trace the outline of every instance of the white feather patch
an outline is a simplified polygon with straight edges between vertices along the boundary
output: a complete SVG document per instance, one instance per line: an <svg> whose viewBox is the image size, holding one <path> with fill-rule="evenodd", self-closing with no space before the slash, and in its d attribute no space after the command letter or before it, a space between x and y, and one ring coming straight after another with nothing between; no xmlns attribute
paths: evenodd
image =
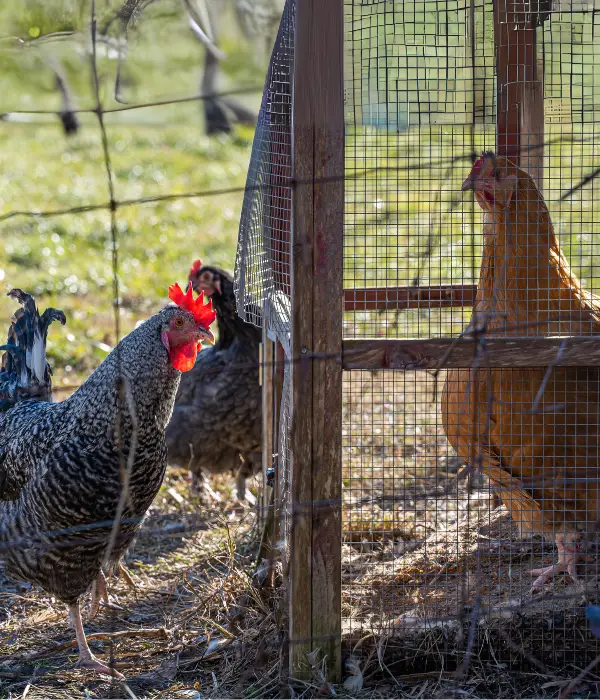
<svg viewBox="0 0 600 700"><path fill-rule="evenodd" d="M46 360L43 338L38 330L36 330L34 336L34 342L31 351L27 351L26 360L27 365L39 382L43 383L45 374Z"/></svg>

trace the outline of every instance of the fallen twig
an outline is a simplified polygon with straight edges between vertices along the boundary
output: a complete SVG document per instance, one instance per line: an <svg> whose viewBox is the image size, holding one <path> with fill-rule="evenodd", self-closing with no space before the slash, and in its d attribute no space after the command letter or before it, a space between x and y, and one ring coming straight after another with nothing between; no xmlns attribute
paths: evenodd
<svg viewBox="0 0 600 700"><path fill-rule="evenodd" d="M563 699L568 698L570 694L576 687L593 669L600 661L600 655L594 659L572 680L559 692L558 698Z"/></svg>
<svg viewBox="0 0 600 700"><path fill-rule="evenodd" d="M129 637L144 637L149 638L151 637L169 639L169 631L165 628L143 628L136 630L125 630L108 633L103 632L88 634L87 637L88 641L96 640L101 641L116 640ZM30 661L40 659L77 646L77 640L72 640L68 642L61 643L49 649L43 650L19 657L19 661ZM3 657L0 661L4 662L12 659L12 657Z"/></svg>

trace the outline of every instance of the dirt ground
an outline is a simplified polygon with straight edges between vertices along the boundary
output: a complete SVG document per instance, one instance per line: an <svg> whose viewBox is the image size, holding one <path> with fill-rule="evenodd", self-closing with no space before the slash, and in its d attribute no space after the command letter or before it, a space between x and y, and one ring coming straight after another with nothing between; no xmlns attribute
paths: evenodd
<svg viewBox="0 0 600 700"><path fill-rule="evenodd" d="M102 659L114 658L116 667L126 676L126 686L74 668L78 656L64 606L40 590L3 578L0 588L0 696L36 698L103 697L258 697L270 694L270 686L279 682L272 659L278 659L280 646L273 618L274 601L261 594L250 579L256 553L255 515L231 506L225 482L222 486L223 503L209 511L189 498L188 487L180 472L171 471L125 563L138 588L134 591L122 577L109 579L110 594L123 610L101 609L95 620L84 622L92 650ZM93 633L108 633L109 639L93 640Z"/></svg>
<svg viewBox="0 0 600 700"><path fill-rule="evenodd" d="M96 619L85 623L92 649L102 659L114 658L116 667L126 676L126 686L74 668L77 656L64 608L41 591L4 579L0 587L0 696L37 698L110 697L182 698L324 696L381 697L555 697L600 651L585 619L585 605L599 601L594 571L585 571L585 589L559 579L542 594L531 595L528 568L549 562L554 555L551 543L521 539L503 507L492 509L487 485L456 498L463 486L455 479L412 494L415 507L447 515L427 538L409 540L391 536L366 543L348 533L344 543L343 590L345 685L329 690L316 677L309 683L289 682L285 674L285 645L283 641L282 589L263 588L253 579L259 535L253 510L242 511L230 502L227 483L217 483L224 502L208 511L188 496L188 484L181 473L172 470L126 563L138 589L132 590L122 577L110 579L110 591L122 610L102 610ZM579 697L597 697L598 679L592 672L578 688ZM470 503L472 515L451 506L457 503ZM108 638L92 639L98 633L108 633Z"/></svg>
<svg viewBox="0 0 600 700"><path fill-rule="evenodd" d="M279 568L274 587L263 586L255 573L261 532L255 510L232 502L230 479L213 482L222 502L208 508L190 496L187 475L172 468L125 563L137 586L133 590L122 577L109 579L110 592L122 610L102 609L96 619L84 621L94 653L114 664L127 678L123 684L75 668L77 653L64 606L34 587L24 586L4 576L0 581L0 698L129 697L133 698L386 697L413 698L556 698L600 653L600 643L589 628L585 607L599 603L597 542L588 543L591 557L578 586L560 577L540 593L532 594L530 569L551 563L555 556L553 542L522 538L503 507L496 503L487 480L479 475L466 476L443 436L430 377L420 381L416 375L354 373L345 386L342 596L344 684L333 688L322 682L319 656L310 682L287 678L284 595ZM573 697L600 697L600 677L593 668L576 686Z"/></svg>

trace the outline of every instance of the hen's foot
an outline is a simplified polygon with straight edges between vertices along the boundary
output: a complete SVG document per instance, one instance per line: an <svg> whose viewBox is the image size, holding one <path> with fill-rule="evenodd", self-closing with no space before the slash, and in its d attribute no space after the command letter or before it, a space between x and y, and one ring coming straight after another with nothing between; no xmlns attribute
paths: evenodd
<svg viewBox="0 0 600 700"><path fill-rule="evenodd" d="M531 575L539 577L532 583L532 588L535 590L539 590L551 579L557 574L562 573L568 573L575 583L578 580L576 571L577 561L576 557L571 557L567 560L561 561L560 559L556 564L546 567L530 570Z"/></svg>
<svg viewBox="0 0 600 700"><path fill-rule="evenodd" d="M236 480L235 494L237 499L241 504L246 505L255 506L257 502L256 497L246 488L246 476L242 474L240 469L237 475Z"/></svg>
<svg viewBox="0 0 600 700"><path fill-rule="evenodd" d="M245 507L249 506L253 507L257 505L257 500L252 492L245 488L241 495L239 489L236 489L235 494L236 501L241 505Z"/></svg>
<svg viewBox="0 0 600 700"><path fill-rule="evenodd" d="M247 489L245 496L245 502L251 506L256 506L257 502L257 500L253 493L248 490Z"/></svg>
<svg viewBox="0 0 600 700"><path fill-rule="evenodd" d="M581 553L581 544L573 540L572 534L568 541L563 534L556 537L556 543L558 551L558 561L553 565L536 569L530 571L531 575L538 576L532 585L532 590L539 590L551 579L557 574L562 573L566 573L570 576L574 583L578 583L577 568L578 562L582 559L588 559Z"/></svg>
<svg viewBox="0 0 600 700"><path fill-rule="evenodd" d="M211 486L208 479L205 474L200 474L192 473L191 488L192 493L200 500L208 505L215 505L221 502L221 498L219 494L214 491Z"/></svg>

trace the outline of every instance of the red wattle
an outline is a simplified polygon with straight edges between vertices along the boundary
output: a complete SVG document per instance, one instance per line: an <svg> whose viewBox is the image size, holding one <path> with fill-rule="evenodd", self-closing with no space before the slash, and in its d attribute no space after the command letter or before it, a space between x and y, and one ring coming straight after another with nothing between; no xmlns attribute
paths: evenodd
<svg viewBox="0 0 600 700"><path fill-rule="evenodd" d="M197 355L197 344L193 342L175 347L171 347L169 351L169 358L173 367L182 372L186 372L190 370L194 367Z"/></svg>

